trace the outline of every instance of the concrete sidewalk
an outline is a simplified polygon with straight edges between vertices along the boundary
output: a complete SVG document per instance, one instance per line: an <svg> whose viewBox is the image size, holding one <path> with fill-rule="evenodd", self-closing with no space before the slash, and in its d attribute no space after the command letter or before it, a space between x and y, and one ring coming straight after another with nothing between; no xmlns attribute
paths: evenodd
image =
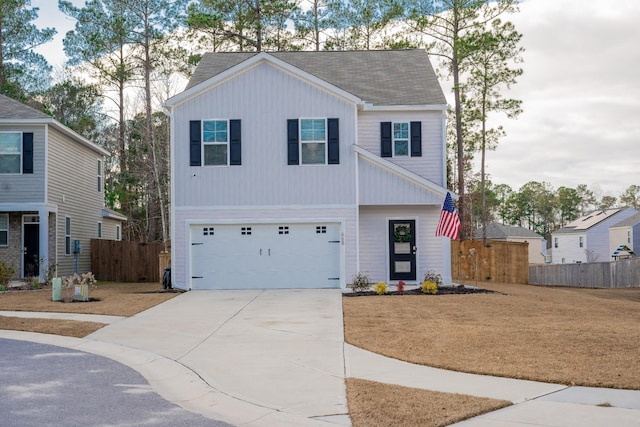
<svg viewBox="0 0 640 427"><path fill-rule="evenodd" d="M29 340L68 347L109 357L139 371L162 397L196 413L239 426L316 426L349 425L344 377L354 377L424 389L509 400L516 405L456 424L465 427L495 426L500 427L531 426L565 427L573 426L596 427L603 426L640 427L640 391L628 391L575 387L459 373L410 364L371 353L344 343L341 293L337 290L245 290L241 291L200 291L188 292L130 318L112 320L111 324L83 339L0 330L0 337ZM92 320L90 315L81 320Z"/></svg>

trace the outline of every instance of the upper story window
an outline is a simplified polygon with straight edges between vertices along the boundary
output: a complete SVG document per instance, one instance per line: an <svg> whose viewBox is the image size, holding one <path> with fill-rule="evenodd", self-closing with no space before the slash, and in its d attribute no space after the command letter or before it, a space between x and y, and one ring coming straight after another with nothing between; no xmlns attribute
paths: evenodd
<svg viewBox="0 0 640 427"><path fill-rule="evenodd" d="M558 248L558 239L556 236L554 239L554 248Z"/></svg>
<svg viewBox="0 0 640 427"><path fill-rule="evenodd" d="M8 246L9 221L9 217L7 213L3 214L0 214L0 246Z"/></svg>
<svg viewBox="0 0 640 427"><path fill-rule="evenodd" d="M584 240L583 236L579 236L579 246L580 248L584 247Z"/></svg>
<svg viewBox="0 0 640 427"><path fill-rule="evenodd" d="M408 121L403 123L393 123L393 157L400 157L409 156L409 125Z"/></svg>
<svg viewBox="0 0 640 427"><path fill-rule="evenodd" d="M627 232L627 243L629 243L630 245L631 241L631 232L629 229Z"/></svg>
<svg viewBox="0 0 640 427"><path fill-rule="evenodd" d="M301 119L289 119L287 122L287 143L288 165L316 165L339 164L339 153L340 149L339 140L339 118L303 118Z"/></svg>
<svg viewBox="0 0 640 427"><path fill-rule="evenodd" d="M102 237L102 222L98 222L97 225L97 238L101 239Z"/></svg>
<svg viewBox="0 0 640 427"><path fill-rule="evenodd" d="M422 157L422 122L417 121L415 122L381 122L380 127L381 157Z"/></svg>
<svg viewBox="0 0 640 427"><path fill-rule="evenodd" d="M227 120L207 120L203 122L203 132L202 139L203 143L204 161L204 166L225 166L229 164L229 128Z"/></svg>
<svg viewBox="0 0 640 427"><path fill-rule="evenodd" d="M121 227L120 225L116 225L116 240L120 241L121 239Z"/></svg>
<svg viewBox="0 0 640 427"><path fill-rule="evenodd" d="M99 160L97 162L97 190L98 192L102 192L103 191L102 180L102 162L103 161Z"/></svg>
<svg viewBox="0 0 640 427"><path fill-rule="evenodd" d="M326 119L301 119L300 124L301 164L326 164Z"/></svg>
<svg viewBox="0 0 640 427"><path fill-rule="evenodd" d="M21 174L22 154L22 134L17 132L4 132L0 134L0 174Z"/></svg>

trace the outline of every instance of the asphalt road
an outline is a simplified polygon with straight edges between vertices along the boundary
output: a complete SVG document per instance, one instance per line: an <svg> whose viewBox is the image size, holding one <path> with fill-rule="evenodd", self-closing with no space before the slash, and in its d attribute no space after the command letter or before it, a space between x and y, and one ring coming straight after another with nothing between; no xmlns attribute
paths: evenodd
<svg viewBox="0 0 640 427"><path fill-rule="evenodd" d="M16 340L0 339L0 426L5 427L31 426L98 427L114 426L121 427L147 426L174 427L221 427L229 424L209 419L187 411L174 404L163 399L151 389L147 381L137 372L108 358L60 347Z"/></svg>

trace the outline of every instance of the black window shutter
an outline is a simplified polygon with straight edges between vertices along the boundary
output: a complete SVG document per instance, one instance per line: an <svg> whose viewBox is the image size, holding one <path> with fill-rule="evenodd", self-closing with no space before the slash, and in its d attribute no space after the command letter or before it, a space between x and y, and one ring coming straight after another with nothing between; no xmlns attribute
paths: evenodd
<svg viewBox="0 0 640 427"><path fill-rule="evenodd" d="M411 157L422 157L422 134L421 136L422 122L411 122L410 125L411 149Z"/></svg>
<svg viewBox="0 0 640 427"><path fill-rule="evenodd" d="M33 174L33 133L23 133L23 155L22 162L23 160L22 172L26 174Z"/></svg>
<svg viewBox="0 0 640 427"><path fill-rule="evenodd" d="M327 120L327 125L328 129L327 133L328 137L328 164L339 164L339 118L331 118Z"/></svg>
<svg viewBox="0 0 640 427"><path fill-rule="evenodd" d="M201 123L199 120L190 121L190 166L201 166Z"/></svg>
<svg viewBox="0 0 640 427"><path fill-rule="evenodd" d="M391 122L381 122L381 157L392 157L392 126Z"/></svg>
<svg viewBox="0 0 640 427"><path fill-rule="evenodd" d="M230 120L230 165L241 165L241 120Z"/></svg>
<svg viewBox="0 0 640 427"><path fill-rule="evenodd" d="M287 135L288 161L288 165L299 165L299 152L298 129L298 119L287 119Z"/></svg>

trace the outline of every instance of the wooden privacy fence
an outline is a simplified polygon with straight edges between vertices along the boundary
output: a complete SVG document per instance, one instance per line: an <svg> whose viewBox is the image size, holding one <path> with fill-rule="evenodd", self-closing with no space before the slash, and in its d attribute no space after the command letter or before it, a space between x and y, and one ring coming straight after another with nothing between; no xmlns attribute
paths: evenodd
<svg viewBox="0 0 640 427"><path fill-rule="evenodd" d="M640 258L627 259L609 262L570 264L556 264L536 265L529 268L529 277L530 284L541 285L567 286L597 288L619 288L640 287Z"/></svg>
<svg viewBox="0 0 640 427"><path fill-rule="evenodd" d="M97 280L129 282L161 282L159 255L164 250L165 246L162 242L155 242L149 243L91 239L91 268Z"/></svg>
<svg viewBox="0 0 640 427"><path fill-rule="evenodd" d="M528 243L512 242L493 240L488 240L486 246L483 241L476 240L455 241L451 240L452 279L457 283L470 284L486 281L501 283L529 284Z"/></svg>

